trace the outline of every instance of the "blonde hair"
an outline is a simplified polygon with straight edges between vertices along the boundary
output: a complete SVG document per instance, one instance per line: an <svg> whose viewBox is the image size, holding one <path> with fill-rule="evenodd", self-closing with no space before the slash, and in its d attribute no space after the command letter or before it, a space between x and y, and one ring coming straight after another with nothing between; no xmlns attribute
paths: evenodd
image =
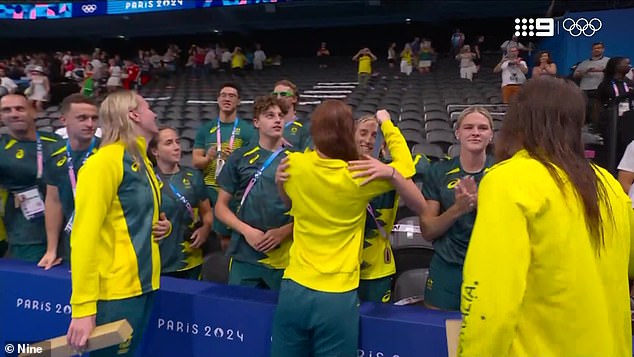
<svg viewBox="0 0 634 357"><path fill-rule="evenodd" d="M455 129L459 129L462 122L467 115L474 113L478 113L486 117L487 118L491 129L493 129L493 119L489 111L483 107L481 106L473 105L475 106L470 106L463 110L460 114L457 120Z"/></svg>
<svg viewBox="0 0 634 357"><path fill-rule="evenodd" d="M364 115L355 120L355 126L357 126L364 123L369 121L373 121L377 123L378 126L378 120L374 114L367 114L365 115Z"/></svg>
<svg viewBox="0 0 634 357"><path fill-rule="evenodd" d="M101 143L102 146L120 141L123 143L127 150L140 165L144 165L143 157L137 145L135 130L135 124L130 120L129 115L130 111L138 108L139 104L136 92L131 90L122 90L111 93L107 96L100 106L99 115L102 125L103 133Z"/></svg>

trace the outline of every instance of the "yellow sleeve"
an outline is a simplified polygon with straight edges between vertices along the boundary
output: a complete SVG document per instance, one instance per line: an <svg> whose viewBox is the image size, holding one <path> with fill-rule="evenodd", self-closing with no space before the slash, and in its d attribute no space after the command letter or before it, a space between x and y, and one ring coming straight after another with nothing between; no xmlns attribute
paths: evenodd
<svg viewBox="0 0 634 357"><path fill-rule="evenodd" d="M523 190L515 185L508 185L506 178L494 170L488 173L481 182L478 194L478 211L464 264L461 305L463 321L460 337L459 357L488 357L508 355L518 318L518 312L526 287L526 276L530 261L530 246L527 228L527 216L536 208L529 206L537 203Z"/></svg>
<svg viewBox="0 0 634 357"><path fill-rule="evenodd" d="M631 210L630 211L630 254L629 275L630 279L634 279L634 209L633 209Z"/></svg>
<svg viewBox="0 0 634 357"><path fill-rule="evenodd" d="M415 173L415 166L409 149L406 142L399 129L393 125L390 119L382 123L381 128L388 148L393 160L389 165L397 170L400 174L406 178L411 178ZM372 181L361 188L362 194L372 197L395 189L389 180L380 179Z"/></svg>
<svg viewBox="0 0 634 357"><path fill-rule="evenodd" d="M391 120L388 120L382 123L381 128L389 151L393 160L389 165L393 167L406 178L411 178L416 172L415 167L410 150L405 139L398 128L394 126Z"/></svg>
<svg viewBox="0 0 634 357"><path fill-rule="evenodd" d="M102 155L98 154L90 158L80 170L78 176L75 201L75 216L70 240L71 246L72 296L71 294L72 318L78 318L93 315L97 313L97 302L100 290L99 265L99 251L98 247L102 245L100 232L108 213L109 208L114 200L123 177L123 167L119 164L123 159L106 155Z"/></svg>

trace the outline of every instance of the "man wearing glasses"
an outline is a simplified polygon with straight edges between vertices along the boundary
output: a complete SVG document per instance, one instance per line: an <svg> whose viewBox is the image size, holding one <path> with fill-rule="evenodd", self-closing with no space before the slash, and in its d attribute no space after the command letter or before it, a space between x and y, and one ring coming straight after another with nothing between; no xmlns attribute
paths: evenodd
<svg viewBox="0 0 634 357"><path fill-rule="evenodd" d="M299 97L296 85L290 81L284 79L275 83L274 89L272 95L277 97L284 108L281 108L285 113L283 117L285 124L283 137L285 146L290 146L291 151L304 151L313 144L310 136L310 132L307 126L299 122L296 111Z"/></svg>
<svg viewBox="0 0 634 357"><path fill-rule="evenodd" d="M240 102L239 87L232 83L226 83L221 86L217 100L219 108L219 116L205 124L198 131L195 139L192 159L194 167L202 170L204 179L212 205L216 205L218 194L218 186L216 180L228 157L234 150L247 145L251 142L255 134L254 129L250 121L246 121L237 117L237 108ZM230 240L231 232L230 227L216 219L213 224L213 229L216 233L221 243L221 247L225 250ZM238 202L231 202L230 206L235 212Z"/></svg>

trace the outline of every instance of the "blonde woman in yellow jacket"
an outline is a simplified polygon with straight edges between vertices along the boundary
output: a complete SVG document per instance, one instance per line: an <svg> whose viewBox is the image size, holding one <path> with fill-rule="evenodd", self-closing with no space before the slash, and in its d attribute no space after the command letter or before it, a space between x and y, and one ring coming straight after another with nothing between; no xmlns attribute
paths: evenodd
<svg viewBox="0 0 634 357"><path fill-rule="evenodd" d="M134 330L131 340L114 347L92 352L90 356L133 356L138 346L149 318L155 291L159 288L160 266L159 248L156 240L169 234L171 226L159 212L161 201L159 185L151 164L146 155L148 142L158 133L156 117L143 97L132 91L119 91L109 95L100 106L100 116L104 133L99 151L88 159L79 172L76 191L74 223L71 235L72 309L72 319L67 335L68 343L80 352L85 348L87 340L95 326L126 318Z"/></svg>
<svg viewBox="0 0 634 357"><path fill-rule="evenodd" d="M289 263L284 274L274 321L271 356L281 357L326 356L357 356L359 318L357 289L359 285L362 247L367 206L373 197L397 188L406 203L416 211L422 210L425 203L421 193L411 181L405 178L414 175L415 168L405 140L383 109L376 113L393 159L389 166L373 159L360 160L354 139L355 125L350 108L341 101L326 101L318 106L312 114L311 133L315 146L315 151L288 154L288 164L279 165L276 178L283 199L291 205L290 212L294 219L293 242L289 254Z"/></svg>
<svg viewBox="0 0 634 357"><path fill-rule="evenodd" d="M584 95L572 81L544 76L526 83L510 107L496 146L499 163L490 170L481 182L478 193L478 212L465 261L461 307L463 318L459 354L464 357L599 357L632 355L632 342L628 279L628 265L632 253L633 213L630 200L609 172L585 160L581 131L585 116Z"/></svg>

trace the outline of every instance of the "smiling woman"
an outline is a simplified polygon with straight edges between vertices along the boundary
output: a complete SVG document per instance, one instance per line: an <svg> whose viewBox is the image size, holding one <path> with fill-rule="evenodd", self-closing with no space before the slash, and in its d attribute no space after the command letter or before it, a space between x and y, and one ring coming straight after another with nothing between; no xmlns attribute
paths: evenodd
<svg viewBox="0 0 634 357"><path fill-rule="evenodd" d="M420 218L422 235L426 239L433 242L434 250L425 291L425 304L430 307L446 310L460 310L460 291L462 280L462 269L473 225L476 217L475 208L477 204L477 186L488 168L493 165L493 158L487 155L486 151L493 138L492 119L488 111L482 107L472 106L463 111L458 118L455 134L460 143L460 155L450 160L434 163L424 177L423 194L427 200L429 209L425 210Z"/></svg>

